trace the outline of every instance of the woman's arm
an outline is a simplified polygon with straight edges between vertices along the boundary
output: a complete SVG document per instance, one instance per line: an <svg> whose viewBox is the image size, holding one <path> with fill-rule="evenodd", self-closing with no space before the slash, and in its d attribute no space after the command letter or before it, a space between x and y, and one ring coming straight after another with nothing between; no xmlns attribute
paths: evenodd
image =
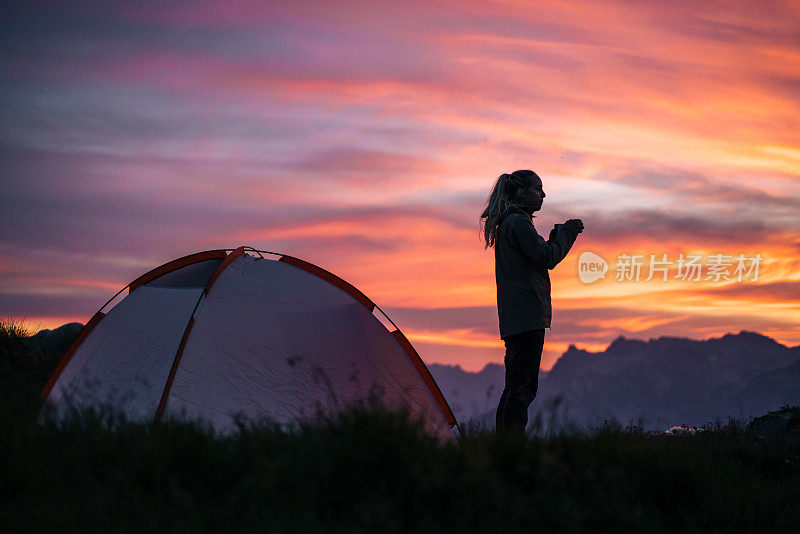
<svg viewBox="0 0 800 534"><path fill-rule="evenodd" d="M531 261L548 269L552 269L564 259L578 236L579 227L574 219L562 224L557 224L550 233L549 240L545 241L538 233L533 225L522 216L511 216L509 223L509 231L512 244L517 245Z"/></svg>

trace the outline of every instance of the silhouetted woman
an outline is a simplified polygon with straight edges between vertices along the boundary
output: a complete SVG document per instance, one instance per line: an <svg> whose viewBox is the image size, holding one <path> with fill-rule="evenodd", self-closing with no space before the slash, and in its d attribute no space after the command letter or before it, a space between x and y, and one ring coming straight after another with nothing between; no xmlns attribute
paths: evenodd
<svg viewBox="0 0 800 534"><path fill-rule="evenodd" d="M549 270L554 268L565 257L584 226L580 219L571 219L562 224L556 224L546 242L538 233L532 223L533 213L541 209L545 195L540 177L531 170L519 170L509 174L502 174L494 185L481 219L486 248L494 246L500 336L505 342L505 385L496 414L496 425L498 430L505 428L523 435L528 421L527 411L538 390L538 375L546 328L551 327L551 306Z"/></svg>

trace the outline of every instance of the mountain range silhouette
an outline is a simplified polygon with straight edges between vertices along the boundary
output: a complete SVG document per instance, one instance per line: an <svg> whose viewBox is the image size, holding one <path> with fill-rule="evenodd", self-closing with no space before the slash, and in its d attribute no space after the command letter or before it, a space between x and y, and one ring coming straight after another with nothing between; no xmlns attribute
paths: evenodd
<svg viewBox="0 0 800 534"><path fill-rule="evenodd" d="M706 340L695 340L679 337L662 337L645 341L618 337L603 352L590 352L571 345L549 372L541 372L539 390L529 414L533 425L543 430L557 430L570 427L588 430L614 421L624 425L640 425L645 430L663 430L675 425L698 426L708 423L727 422L729 418L749 419L786 405L800 405L800 346L788 347L756 332L742 331ZM458 366L431 364L429 368L459 421L489 428L494 427L494 414L504 383L504 367L498 364L489 364L477 373L466 372Z"/></svg>

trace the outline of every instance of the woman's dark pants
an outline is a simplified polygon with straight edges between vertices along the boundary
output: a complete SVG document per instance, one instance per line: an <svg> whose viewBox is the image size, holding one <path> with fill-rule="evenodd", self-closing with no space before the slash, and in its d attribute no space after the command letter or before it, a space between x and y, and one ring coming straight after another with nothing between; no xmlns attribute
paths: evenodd
<svg viewBox="0 0 800 534"><path fill-rule="evenodd" d="M538 329L510 336L504 340L506 349L505 360L505 387L500 400L496 415L496 427L498 431L505 429L523 435L528 421L528 408L538 391L538 376L542 353L545 333L545 329Z"/></svg>

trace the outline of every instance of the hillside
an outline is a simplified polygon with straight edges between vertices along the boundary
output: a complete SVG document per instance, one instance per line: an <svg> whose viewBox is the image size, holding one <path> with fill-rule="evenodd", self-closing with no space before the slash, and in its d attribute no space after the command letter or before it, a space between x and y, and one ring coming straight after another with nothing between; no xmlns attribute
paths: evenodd
<svg viewBox="0 0 800 534"><path fill-rule="evenodd" d="M735 421L688 436L649 435L636 428L608 426L592 434L566 434L520 441L507 436L473 430L456 440L442 442L424 433L419 425L402 414L360 410L282 431L272 427L243 427L234 435L220 436L191 423L129 424L108 413L83 413L68 422L37 421L38 394L76 327L29 336L23 330L0 323L0 519L6 532L83 531L98 532L436 532L530 532L532 526L550 532L582 532L615 529L630 531L745 531L790 532L800 521L800 452L795 412L781 415L793 418L768 439L747 432ZM501 367L493 366L470 377L476 388L496 380ZM448 379L457 380L463 371L450 367ZM761 426L780 428L772 418Z"/></svg>

